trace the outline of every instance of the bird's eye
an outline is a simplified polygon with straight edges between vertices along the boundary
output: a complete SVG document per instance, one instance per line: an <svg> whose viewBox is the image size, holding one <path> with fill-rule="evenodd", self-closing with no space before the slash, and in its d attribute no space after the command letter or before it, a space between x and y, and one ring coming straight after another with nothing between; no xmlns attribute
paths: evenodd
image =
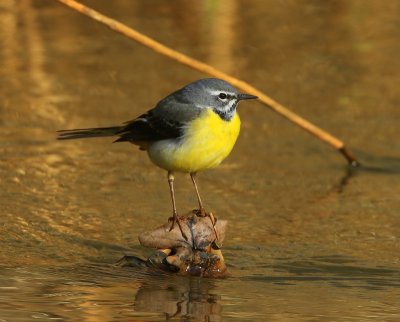
<svg viewBox="0 0 400 322"><path fill-rule="evenodd" d="M221 93L217 96L221 99L226 99L227 97L228 96L224 93Z"/></svg>

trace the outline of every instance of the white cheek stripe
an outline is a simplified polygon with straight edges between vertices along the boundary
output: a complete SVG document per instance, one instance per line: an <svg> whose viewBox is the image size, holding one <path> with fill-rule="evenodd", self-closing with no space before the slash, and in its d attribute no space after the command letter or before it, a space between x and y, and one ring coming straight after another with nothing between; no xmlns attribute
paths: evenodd
<svg viewBox="0 0 400 322"><path fill-rule="evenodd" d="M221 108L220 109L226 112L227 111L231 110L232 107L237 104L237 100L232 100L227 104ZM200 109L207 109L207 108L211 109L213 108L207 105L202 105L196 104L195 106Z"/></svg>
<svg viewBox="0 0 400 322"><path fill-rule="evenodd" d="M205 105L195 104L196 107L200 109L203 109L210 108L210 106Z"/></svg>
<svg viewBox="0 0 400 322"><path fill-rule="evenodd" d="M226 112L231 110L233 106L237 104L237 100L230 100L232 101L228 101L230 102L221 109L225 112Z"/></svg>
<svg viewBox="0 0 400 322"><path fill-rule="evenodd" d="M235 99L233 100L231 100L228 105L230 109L231 107L232 109L233 105L236 105L237 104L237 100Z"/></svg>

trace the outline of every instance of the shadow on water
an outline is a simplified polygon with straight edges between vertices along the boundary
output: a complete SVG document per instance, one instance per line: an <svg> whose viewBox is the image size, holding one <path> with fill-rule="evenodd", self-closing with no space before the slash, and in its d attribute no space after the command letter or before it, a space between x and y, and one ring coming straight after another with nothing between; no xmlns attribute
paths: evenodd
<svg viewBox="0 0 400 322"><path fill-rule="evenodd" d="M397 268L373 266L371 263L365 263L349 256L337 255L318 256L305 258L275 258L266 262L265 258L261 260L262 254L268 251L263 247L237 247L233 250L235 254L231 253L227 256L239 256L246 263L254 263L254 265L248 266L244 264L235 266L235 271L241 271L241 276L236 278L246 281L255 281L283 285L294 285L305 282L308 283L328 283L331 287L348 288L356 288L374 290L381 290L388 287L392 287L396 288L400 287L400 272Z"/></svg>
<svg viewBox="0 0 400 322"><path fill-rule="evenodd" d="M351 180L356 177L365 173L380 175L400 175L400 157L387 156L383 156L368 154L367 152L358 150L356 154L360 156L361 161L360 165L355 167L350 165L345 168L345 174L340 178L339 183L332 189L338 193L342 193Z"/></svg>
<svg viewBox="0 0 400 322"><path fill-rule="evenodd" d="M400 157L389 156L379 155L374 155L369 153L365 151L356 151L363 161L360 170L365 171L370 173L385 174L389 174L400 175Z"/></svg>
<svg viewBox="0 0 400 322"><path fill-rule="evenodd" d="M330 256L328 257L316 257L305 260L295 260L272 265L272 269L276 272L285 272L294 275L291 277L269 277L268 280L274 282L287 282L314 281L324 281L329 283L334 287L357 287L369 289L382 289L386 287L400 287L400 271L395 269L376 267L364 267L350 258L339 256Z"/></svg>

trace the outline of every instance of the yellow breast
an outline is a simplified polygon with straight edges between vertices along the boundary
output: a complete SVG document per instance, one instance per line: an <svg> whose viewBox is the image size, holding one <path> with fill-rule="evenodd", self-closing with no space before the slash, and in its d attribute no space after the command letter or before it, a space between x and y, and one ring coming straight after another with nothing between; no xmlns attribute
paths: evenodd
<svg viewBox="0 0 400 322"><path fill-rule="evenodd" d="M169 171L192 172L196 172L215 167L221 163L230 153L236 141L240 131L240 119L237 112L229 122L222 119L215 113L211 109L207 109L197 118L186 126L184 137L180 139L173 139L163 140L150 144L148 151L150 159L158 166Z"/></svg>

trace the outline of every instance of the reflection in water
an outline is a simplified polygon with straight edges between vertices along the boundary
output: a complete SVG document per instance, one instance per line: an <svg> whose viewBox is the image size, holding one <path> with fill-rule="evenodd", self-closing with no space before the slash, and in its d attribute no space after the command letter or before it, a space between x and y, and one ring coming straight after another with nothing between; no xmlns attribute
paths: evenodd
<svg viewBox="0 0 400 322"><path fill-rule="evenodd" d="M209 279L193 278L183 278L158 274L130 268L121 270L103 264L101 265L82 265L78 267L67 267L55 271L49 268L37 268L33 270L28 267L13 270L0 267L0 291L8 296L7 311L0 301L0 318L13 321L26 321L35 316L39 316L63 320L68 317L75 320L91 322L124 321L128 318L146 319L146 317L157 317L157 321L170 320L178 320L221 321L222 308L221 303L221 297L215 290L215 281ZM24 308L19 314L12 314L13 306L26 301Z"/></svg>
<svg viewBox="0 0 400 322"><path fill-rule="evenodd" d="M32 0L22 0L20 1L5 1L4 5L6 11L3 29L5 32L4 42L2 48L7 68L6 72L8 77L18 91L23 92L28 90L31 95L29 99L29 103L30 112L48 120L55 121L63 121L62 117L53 104L58 94L53 85L53 81L50 76L45 70L46 59L45 54L46 49L38 23L38 12L34 10ZM24 70L25 79L14 77L22 70ZM21 35L21 28L17 29L17 22L22 23L24 27ZM21 52L21 43L23 49Z"/></svg>
<svg viewBox="0 0 400 322"><path fill-rule="evenodd" d="M174 284L170 282L166 284L164 279L157 285L153 282L148 284L144 283L140 286L135 297L134 306L136 312L150 312L159 313L165 315L165 320L176 318L180 320L189 320L194 318L203 321L221 321L221 311L220 296L215 294L213 290L214 286L212 281L207 279L189 278L188 279L176 280Z"/></svg>
<svg viewBox="0 0 400 322"><path fill-rule="evenodd" d="M2 46L0 46L2 60L2 64L7 67L9 75L16 75L18 70L19 64L17 57L17 48L19 48L19 44L16 37L15 38L17 27L17 16L15 12L16 9L15 2L11 0L3 1L0 7L5 13L1 15L0 23L1 25L0 31L2 42ZM13 86L19 86L16 84L20 79L16 77L12 77L11 80Z"/></svg>
<svg viewBox="0 0 400 322"><path fill-rule="evenodd" d="M340 180L338 184L333 190L341 194L352 179L361 173L381 174L400 175L400 157L385 157L381 156L379 157L370 155L364 151L365 152L358 151L358 154L363 157L363 163L359 166L355 167L351 166L346 167L346 171L344 176Z"/></svg>
<svg viewBox="0 0 400 322"><path fill-rule="evenodd" d="M113 124L137 116L174 88L204 76L162 58L52 1L42 0L1 0L0 5L0 186L0 319L15 321L43 320L78 321L183 320L270 321L363 320L395 321L398 315L400 209L399 117L399 29L397 25L400 3L394 0L346 1L204 1L189 4L185 1L88 1L96 8L184 52L206 61L249 81L311 120L366 152L356 151L364 167L346 169L341 157L274 115L256 105L240 109L242 133L230 158L217 170L198 175L210 208L230 223L224 251L232 278L224 280L190 279L160 275L150 271L116 268L109 265L128 252L146 258L146 251L137 246L139 233L163 223L170 206L161 171L153 167L144 156L128 145L107 144L103 139L65 145L55 141L55 131L59 129ZM190 184L177 175L180 208L190 210L195 204Z"/></svg>
<svg viewBox="0 0 400 322"><path fill-rule="evenodd" d="M234 52L237 42L237 35L236 30L240 16L238 1L236 0L232 0L228 2L216 1L204 1L205 6L211 7L210 14L211 12L210 26L206 26L210 29L209 35L210 39L210 56L207 62L211 65L216 67L229 74L233 74L237 71L238 63L235 59Z"/></svg>
<svg viewBox="0 0 400 322"><path fill-rule="evenodd" d="M345 174L341 179L339 183L335 189L333 189L337 191L337 193L343 193L343 192L345 188L349 183L350 179L354 177L359 169L356 168L351 166L349 166L346 168L346 172Z"/></svg>
<svg viewBox="0 0 400 322"><path fill-rule="evenodd" d="M395 303L397 303L400 271L383 267L372 268L349 257L337 256L319 256L306 259L289 258L260 261L256 259L254 268L243 266L241 276L220 280L196 278L186 278L164 275L155 271L130 268L119 269L105 264L70 266L56 269L48 267L22 267L15 269L0 268L0 291L8 297L4 304L0 303L1 318L13 321L27 321L33 318L106 322L107 321L166 321L170 320L187 321L223 321L227 320L254 321L273 319L280 321L288 316L292 316L293 320L310 320L311 317L323 315L328 321L333 320L340 314L353 319L369 314L375 314L382 321L396 313ZM235 254L243 256L246 260L251 259L247 255L250 248L237 250ZM364 298L369 292L375 296L366 302ZM269 274L256 273L261 268ZM362 311L354 309L354 305L363 307ZM14 310L22 304L25 310ZM379 306L384 307L383 311L376 310ZM384 301L378 300L383 295Z"/></svg>

